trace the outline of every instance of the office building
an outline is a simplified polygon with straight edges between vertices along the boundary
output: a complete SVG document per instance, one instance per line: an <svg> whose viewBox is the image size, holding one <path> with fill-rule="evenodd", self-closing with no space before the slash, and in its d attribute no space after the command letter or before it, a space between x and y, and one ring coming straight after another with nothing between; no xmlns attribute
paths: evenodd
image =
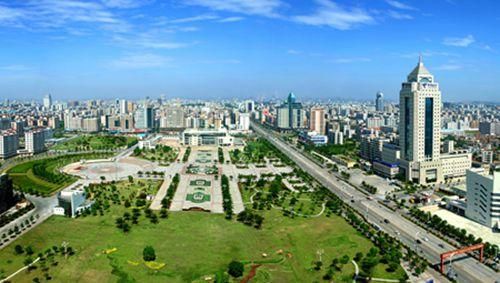
<svg viewBox="0 0 500 283"><path fill-rule="evenodd" d="M493 174L485 176L467 169L466 181L467 187L467 205L465 213L466 217L483 225L495 229L500 229L500 171L494 171Z"/></svg>
<svg viewBox="0 0 500 283"><path fill-rule="evenodd" d="M48 94L44 96L43 100L43 104L44 108L49 109L51 109L52 105L52 99L51 94Z"/></svg>
<svg viewBox="0 0 500 283"><path fill-rule="evenodd" d="M183 108L179 107L169 107L171 108L167 108L162 112L160 120L160 128L173 129L180 129L185 128L185 112Z"/></svg>
<svg viewBox="0 0 500 283"><path fill-rule="evenodd" d="M384 110L384 100L383 96L384 96L382 92L377 92L376 97L375 104L375 108L377 112L383 112Z"/></svg>
<svg viewBox="0 0 500 283"><path fill-rule="evenodd" d="M140 129L152 129L154 126L154 115L153 108L145 102L144 106L138 109L135 114L135 128Z"/></svg>
<svg viewBox="0 0 500 283"><path fill-rule="evenodd" d="M326 130L325 129L326 126L325 121L325 109L322 107L313 107L312 109L311 107L310 118L310 131L318 133L320 135L325 135Z"/></svg>
<svg viewBox="0 0 500 283"><path fill-rule="evenodd" d="M121 101L120 99L119 106L120 107L119 110L120 114L127 114L128 112L128 104L127 100L123 99Z"/></svg>
<svg viewBox="0 0 500 283"><path fill-rule="evenodd" d="M72 217L75 217L83 211L83 210L88 209L93 205L93 201L87 200L87 195L81 184L65 189L58 193L57 197L58 201L58 206L54 208L54 214L59 215L64 215Z"/></svg>
<svg viewBox="0 0 500 283"><path fill-rule="evenodd" d="M277 125L276 125L279 130L286 130L301 129L305 128L305 124L306 120L305 112L302 107L302 103L296 102L296 98L294 94L290 93L287 98L285 102L277 108Z"/></svg>
<svg viewBox="0 0 500 283"><path fill-rule="evenodd" d="M441 93L439 88L439 84L435 82L434 77L427 69L420 58L418 64L408 76L407 81L402 84L402 88L400 92L400 129L401 167L407 180L411 180L417 183L423 184L441 181L442 177L442 172L440 154L441 130Z"/></svg>
<svg viewBox="0 0 500 283"><path fill-rule="evenodd" d="M183 131L181 141L184 145L197 146L206 145L229 146L233 145L234 139L233 137L229 135L227 129L223 128L218 129L187 129Z"/></svg>
<svg viewBox="0 0 500 283"><path fill-rule="evenodd" d="M82 121L82 131L87 132L98 132L101 130L101 126L100 119L96 117L90 117L86 118L83 118Z"/></svg>
<svg viewBox="0 0 500 283"><path fill-rule="evenodd" d="M250 114L248 113L240 113L239 117L238 128L239 130L244 131L249 131L250 127Z"/></svg>

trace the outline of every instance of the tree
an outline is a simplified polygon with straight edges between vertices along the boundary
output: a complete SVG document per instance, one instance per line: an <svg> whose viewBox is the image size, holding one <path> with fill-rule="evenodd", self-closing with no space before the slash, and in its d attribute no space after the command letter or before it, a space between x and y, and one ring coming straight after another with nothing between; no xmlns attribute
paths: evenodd
<svg viewBox="0 0 500 283"><path fill-rule="evenodd" d="M22 254L24 252L24 248L20 245L18 245L20 244L16 245L14 249L16 254Z"/></svg>
<svg viewBox="0 0 500 283"><path fill-rule="evenodd" d="M146 261L154 261L156 258L156 256L154 248L151 246L146 246L143 251L143 259Z"/></svg>
<svg viewBox="0 0 500 283"><path fill-rule="evenodd" d="M322 261L316 261L314 264L314 269L317 271L319 271L322 267L323 264Z"/></svg>
<svg viewBox="0 0 500 283"><path fill-rule="evenodd" d="M133 183L134 179L133 176L129 175L128 178L129 183Z"/></svg>
<svg viewBox="0 0 500 283"><path fill-rule="evenodd" d="M230 262L228 266L228 274L236 278L242 276L244 271L244 267L243 263L234 260Z"/></svg>

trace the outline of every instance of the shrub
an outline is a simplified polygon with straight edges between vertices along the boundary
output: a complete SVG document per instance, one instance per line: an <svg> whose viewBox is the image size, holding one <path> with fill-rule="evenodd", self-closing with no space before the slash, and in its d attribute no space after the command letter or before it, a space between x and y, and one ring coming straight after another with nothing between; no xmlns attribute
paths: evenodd
<svg viewBox="0 0 500 283"><path fill-rule="evenodd" d="M244 264L238 261L231 261L228 266L228 274L236 278L242 276L244 271Z"/></svg>
<svg viewBox="0 0 500 283"><path fill-rule="evenodd" d="M151 246L146 246L143 251L143 259L146 261L154 261L156 258L156 256L154 248Z"/></svg>

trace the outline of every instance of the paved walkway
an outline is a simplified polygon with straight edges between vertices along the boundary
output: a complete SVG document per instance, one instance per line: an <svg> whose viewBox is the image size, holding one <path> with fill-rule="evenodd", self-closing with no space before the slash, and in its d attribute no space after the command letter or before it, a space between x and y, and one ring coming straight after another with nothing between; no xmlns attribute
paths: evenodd
<svg viewBox="0 0 500 283"><path fill-rule="evenodd" d="M11 277L12 278L19 273L23 271L32 265L36 263L40 260L40 257L37 257L32 263L28 265L21 268L7 277L1 280L0 279L0 283L6 282L10 282Z"/></svg>

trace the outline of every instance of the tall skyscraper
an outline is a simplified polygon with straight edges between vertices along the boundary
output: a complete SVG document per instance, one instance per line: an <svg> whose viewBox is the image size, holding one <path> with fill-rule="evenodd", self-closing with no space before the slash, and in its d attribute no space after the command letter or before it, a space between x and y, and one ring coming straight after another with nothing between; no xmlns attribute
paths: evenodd
<svg viewBox="0 0 500 283"><path fill-rule="evenodd" d="M297 102L294 94L290 93L287 98L284 104L283 104L277 108L277 128L283 130L299 129L304 128L304 124L306 120L305 114L301 103Z"/></svg>
<svg viewBox="0 0 500 283"><path fill-rule="evenodd" d="M321 135L325 135L325 109L322 107L313 107L312 109L311 107L310 120L310 131L313 131Z"/></svg>
<svg viewBox="0 0 500 283"><path fill-rule="evenodd" d="M376 111L381 112L385 111L384 110L384 104L383 93L379 91L376 95Z"/></svg>
<svg viewBox="0 0 500 283"><path fill-rule="evenodd" d="M44 96L43 101L43 105L46 109L50 109L52 105L52 99L51 94L48 94Z"/></svg>
<svg viewBox="0 0 500 283"><path fill-rule="evenodd" d="M143 107L138 109L135 114L135 128L142 129L152 129L154 126L154 113L153 109L149 104L147 99L144 104Z"/></svg>
<svg viewBox="0 0 500 283"><path fill-rule="evenodd" d="M440 151L441 131L440 127L441 121L441 93L439 88L439 84L434 81L434 77L427 69L424 65L420 56L418 64L408 76L407 81L402 83L402 88L400 92L400 129L401 165L405 174L407 179L421 183L436 182L442 178L442 169L440 157Z"/></svg>
<svg viewBox="0 0 500 283"><path fill-rule="evenodd" d="M128 104L127 100L123 99L121 100L120 101L120 105L119 103L120 109L119 107L120 114L124 114L128 113Z"/></svg>

